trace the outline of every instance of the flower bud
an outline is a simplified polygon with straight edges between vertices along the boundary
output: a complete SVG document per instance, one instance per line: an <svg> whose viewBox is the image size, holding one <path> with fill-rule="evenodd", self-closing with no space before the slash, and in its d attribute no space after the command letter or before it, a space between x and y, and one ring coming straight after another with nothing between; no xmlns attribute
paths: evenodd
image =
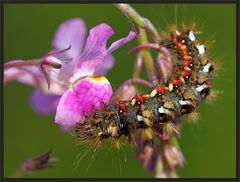
<svg viewBox="0 0 240 182"><path fill-rule="evenodd" d="M52 164L57 161L57 159L51 158L50 159L50 155L52 151L50 149L49 151L39 156L31 158L27 160L23 163L21 168L22 170L23 171L27 173L32 173L37 171L40 170L50 167L52 167Z"/></svg>

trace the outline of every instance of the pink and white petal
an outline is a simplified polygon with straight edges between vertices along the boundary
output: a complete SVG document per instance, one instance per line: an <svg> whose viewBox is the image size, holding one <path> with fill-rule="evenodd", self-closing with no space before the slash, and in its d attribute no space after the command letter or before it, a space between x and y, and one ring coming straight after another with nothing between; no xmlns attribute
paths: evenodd
<svg viewBox="0 0 240 182"><path fill-rule="evenodd" d="M110 84L108 80L103 76L94 76L92 77L87 77L78 81L62 95L58 105L56 114L55 118L55 122L64 128L70 128L76 124L76 123L81 121L85 115L91 115L95 109L102 109L102 103L106 103L110 101L113 92Z"/></svg>
<svg viewBox="0 0 240 182"><path fill-rule="evenodd" d="M102 64L98 66L94 73L94 75L106 75L111 68L112 68L115 63L115 59L111 54L107 56L106 56Z"/></svg>
<svg viewBox="0 0 240 182"><path fill-rule="evenodd" d="M24 70L17 68L13 68L15 67L11 68L4 69L4 82L6 82L10 81L15 80L22 83L27 85L31 85L35 86L37 84L36 82L36 78L35 80L34 75Z"/></svg>
<svg viewBox="0 0 240 182"><path fill-rule="evenodd" d="M65 54L69 57L67 58L72 58L74 59L80 56L80 54L83 48L83 46L85 42L86 31L86 27L84 22L82 19L78 18L74 18L66 21L61 24L57 30L53 41L53 48L57 50L61 50L65 49L70 46L71 46L71 49L67 51L66 52Z"/></svg>
<svg viewBox="0 0 240 182"><path fill-rule="evenodd" d="M54 81L60 85L65 86L69 86L70 82L69 81L71 76L74 69L74 66L69 63L62 63L61 68L59 69L53 68L52 66L44 65L44 67L48 74L50 79Z"/></svg>
<svg viewBox="0 0 240 182"><path fill-rule="evenodd" d="M12 60L5 63L4 64L4 80L16 80L25 84L31 85L35 85L35 80L34 82L33 78L38 78L42 76L41 70L39 69L38 60Z"/></svg>
<svg viewBox="0 0 240 182"><path fill-rule="evenodd" d="M108 54L110 54L117 49L131 41L136 37L136 33L132 31L131 30L127 37L120 39L111 44L111 45L108 50Z"/></svg>
<svg viewBox="0 0 240 182"><path fill-rule="evenodd" d="M72 48L63 53L57 54L56 53L57 51L54 52L49 54L50 55L45 57L45 62L47 63L61 65L61 69L57 68L56 69L51 66L48 67L51 69L47 70L49 71L49 75L51 78L52 79L60 84L67 84L69 83L69 79L75 67L80 56L76 57L71 56L70 54L68 55L65 54ZM52 55L50 54L55 54L57 55ZM45 66L46 67L47 69L47 66ZM59 50L58 52L60 52Z"/></svg>
<svg viewBox="0 0 240 182"><path fill-rule="evenodd" d="M107 53L106 44L108 40L114 33L114 32L110 26L104 23L101 24L96 26L92 28L86 42L86 45L83 52L82 53L81 58L74 72L74 75L77 71L78 78L75 79L77 79L81 77L81 76L92 75L97 67L102 63ZM72 80L73 83L76 80Z"/></svg>
<svg viewBox="0 0 240 182"><path fill-rule="evenodd" d="M38 84L39 87L42 91L44 93L47 95L57 95L61 96L68 88L69 87L63 87L65 86L61 85L54 81L50 81L50 88L48 88L48 83L47 85L46 80L39 82L39 86Z"/></svg>
<svg viewBox="0 0 240 182"><path fill-rule="evenodd" d="M41 91L40 89L36 88L30 97L30 103L34 111L40 114L46 115L51 114L56 112L56 110L60 97L59 95L55 95L51 94L48 95Z"/></svg>

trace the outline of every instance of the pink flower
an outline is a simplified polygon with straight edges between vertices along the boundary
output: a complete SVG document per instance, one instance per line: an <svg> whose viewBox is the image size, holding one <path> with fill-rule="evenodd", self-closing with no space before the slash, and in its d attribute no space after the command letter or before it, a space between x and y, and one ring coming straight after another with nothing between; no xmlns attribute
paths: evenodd
<svg viewBox="0 0 240 182"><path fill-rule="evenodd" d="M46 84L42 84L46 75L42 73L41 69L35 65L31 66L24 66L20 68L10 68L4 70L4 79L13 76L12 72L16 69L19 72L25 71L23 74L17 75L15 79L21 82L35 86L38 86L31 97L31 102L36 111L42 113L50 113L56 111L55 122L60 125L65 129L71 128L76 123L83 119L85 114L91 114L94 109L101 109L102 103L109 101L112 95L112 88L108 80L104 76L113 65L115 61L111 53L123 45L134 39L137 35L133 32L130 32L128 36L112 43L108 49L106 46L107 40L115 33L110 26L104 23L99 24L91 29L85 43L86 30L84 22L80 18L76 18L67 21L61 24L56 33L53 42L53 48L58 51L70 46L72 47L67 51L56 54L50 59L62 66L58 69L51 67L47 72L50 81L50 87L48 90ZM68 60L69 58L73 59L69 62L65 63L60 60Z"/></svg>
<svg viewBox="0 0 240 182"><path fill-rule="evenodd" d="M135 32L130 32L128 36L115 42L108 48L106 48L107 41L114 33L111 27L104 23L101 24L91 29L88 38L87 38L85 47L83 51L79 57L75 66L71 73L69 80L70 84L70 88L64 93L59 102L55 118L55 122L60 125L67 129L72 126L83 118L85 114L90 115L96 109L101 109L103 103L109 102L112 95L112 88L109 82L104 76L98 75L99 73L104 74L112 65L112 59L108 57L112 54L111 53L123 45L135 38Z"/></svg>
<svg viewBox="0 0 240 182"><path fill-rule="evenodd" d="M70 49L69 48L64 50L58 51L48 54L40 59L30 60L13 60L8 62L4 64L4 83L14 80L16 80L24 84L29 85L37 87L31 96L31 103L35 111L44 114L49 114L55 112L57 104L59 100L61 94L66 90L64 86L52 81L51 77L49 78L51 72L58 71L62 66L62 61L56 57L58 55Z"/></svg>

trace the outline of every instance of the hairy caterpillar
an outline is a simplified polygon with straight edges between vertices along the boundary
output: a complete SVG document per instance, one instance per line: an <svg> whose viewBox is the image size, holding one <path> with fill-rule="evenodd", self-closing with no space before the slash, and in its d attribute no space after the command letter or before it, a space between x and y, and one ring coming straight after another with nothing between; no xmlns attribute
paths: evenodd
<svg viewBox="0 0 240 182"><path fill-rule="evenodd" d="M124 135L125 135L130 142L134 140L136 131L140 131L144 140L151 140L154 135L171 135L178 132L176 128L178 120L182 115L189 114L189 115L194 114L196 107L211 93L211 83L213 68L213 66L206 52L206 47L197 40L193 30L184 28L182 31L174 30L164 33L160 45L166 48L172 52L174 66L172 80L168 83L154 86L148 94L138 96L129 101L125 101L117 102L113 101L105 105L103 110L98 110L91 116L86 116L84 123L77 123L75 129L78 138L83 141L93 141L98 142L111 137L118 148L119 146L119 138Z"/></svg>

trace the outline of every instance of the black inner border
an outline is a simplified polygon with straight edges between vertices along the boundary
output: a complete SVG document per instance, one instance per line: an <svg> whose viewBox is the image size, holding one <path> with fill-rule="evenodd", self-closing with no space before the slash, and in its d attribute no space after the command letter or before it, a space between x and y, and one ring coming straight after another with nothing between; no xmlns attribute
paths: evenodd
<svg viewBox="0 0 240 182"><path fill-rule="evenodd" d="M1 145L0 170L0 180L3 181L140 181L200 181L240 181L239 156L240 151L239 148L239 139L240 135L239 134L240 130L239 119L240 119L239 114L240 109L239 108L239 98L240 88L239 90L240 78L239 80L240 74L239 72L240 68L239 46L240 38L239 34L240 28L239 18L240 12L240 1L236 0L198 0L194 1L174 0L154 0L146 1L137 0L139 1L133 0L126 0L122 1L116 0L117 1L109 0L105 0L101 1L93 0L86 1L72 0L67 1L65 0L60 0L56 1L52 0L18 0L1 0L0 3L1 9L0 7L1 16L0 20L1 28L0 48L0 52L1 62L0 66L1 78L1 95L0 99L1 103L1 134L0 136L1 140L0 147ZM140 3L144 4L145 2L149 4L154 3L174 4L175 3L180 4L184 3L189 4L198 4L196 3L205 4L235 4L236 6L236 38L236 77L237 75L236 82L236 96L237 100L236 105L236 119L237 117L236 124L236 156L236 178L189 178L167 179L159 179L151 178L153 179L129 178L94 178L18 178L4 178L3 173L4 175L3 163L4 165L4 153L3 149L4 143L4 134L3 127L4 129L3 120L3 100L4 96L3 91L3 63L4 57L3 53L4 47L3 48L4 36L3 28L4 22L3 23L4 11L4 4L10 4L12 3L21 4L49 4L47 3L56 4L70 4L74 3L83 4L88 3L86 4L92 3L96 4L111 3L134 3L132 4Z"/></svg>

